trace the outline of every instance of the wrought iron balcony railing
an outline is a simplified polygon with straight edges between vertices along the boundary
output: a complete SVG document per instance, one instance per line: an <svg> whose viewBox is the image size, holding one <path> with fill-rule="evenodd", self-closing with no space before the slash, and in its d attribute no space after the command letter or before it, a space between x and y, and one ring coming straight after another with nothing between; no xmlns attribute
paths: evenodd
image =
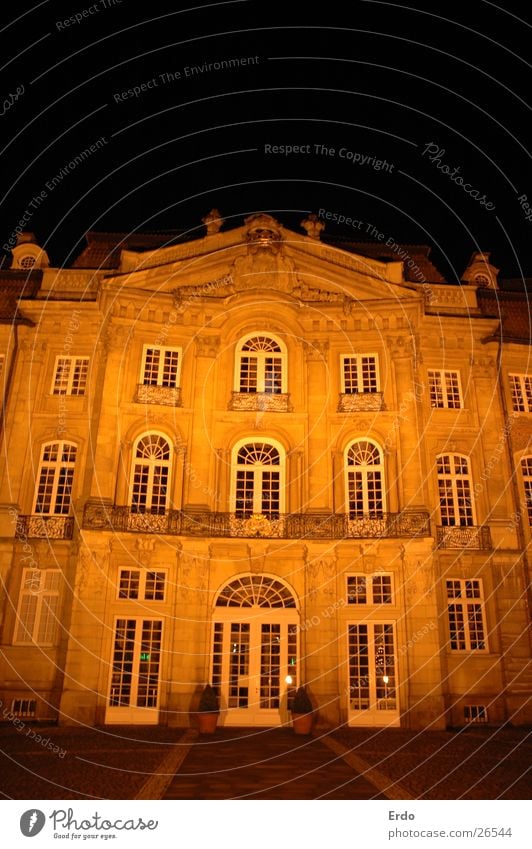
<svg viewBox="0 0 532 849"><path fill-rule="evenodd" d="M437 526L437 547L449 549L466 549L489 550L492 548L491 534L488 526Z"/></svg>
<svg viewBox="0 0 532 849"><path fill-rule="evenodd" d="M288 393L267 393L265 392L251 393L233 391L231 397L229 404L229 410L236 411L253 411L276 412L291 412L291 408Z"/></svg>
<svg viewBox="0 0 532 849"><path fill-rule="evenodd" d="M20 515L17 517L15 537L20 540L28 538L72 539L74 520L72 516L47 515L36 514L38 515Z"/></svg>
<svg viewBox="0 0 532 849"><path fill-rule="evenodd" d="M380 411L384 409L383 392L367 392L365 393L341 393L339 399L338 412L355 412Z"/></svg>
<svg viewBox="0 0 532 849"><path fill-rule="evenodd" d="M306 539L334 539L430 536L429 514L425 511L406 511L402 513L388 513L375 517L369 515L352 518L344 514L305 514L301 513L281 514L273 519L259 513L243 519L234 513L199 511L170 511L164 514L139 513L126 506L106 506L88 504L84 510L83 527L89 530L102 530L125 531L203 537L224 537Z"/></svg>
<svg viewBox="0 0 532 849"><path fill-rule="evenodd" d="M142 384L138 384L137 387L134 400L138 403L144 403L157 404L167 406L181 406L181 387L169 387L154 385Z"/></svg>

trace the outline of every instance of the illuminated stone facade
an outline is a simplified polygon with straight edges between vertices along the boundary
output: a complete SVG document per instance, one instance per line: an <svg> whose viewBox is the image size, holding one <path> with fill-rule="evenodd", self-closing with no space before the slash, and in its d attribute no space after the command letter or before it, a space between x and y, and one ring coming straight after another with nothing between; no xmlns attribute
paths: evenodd
<svg viewBox="0 0 532 849"><path fill-rule="evenodd" d="M205 220L207 235L195 239L89 234L87 247L69 269L55 269L27 234L14 250L12 267L1 274L5 298L2 335L6 459L2 460L0 567L3 582L0 698L18 714L67 723L190 723L200 687L210 679L220 692L223 724L274 725L287 722L294 686L306 683L323 724L441 728L476 721L525 723L532 720L526 549L532 520L532 373L526 300L500 283L488 255L474 254L460 286L445 283L422 248L331 242L312 217L303 223L307 236L287 229L267 214L250 216L241 227L225 230L215 210Z"/></svg>

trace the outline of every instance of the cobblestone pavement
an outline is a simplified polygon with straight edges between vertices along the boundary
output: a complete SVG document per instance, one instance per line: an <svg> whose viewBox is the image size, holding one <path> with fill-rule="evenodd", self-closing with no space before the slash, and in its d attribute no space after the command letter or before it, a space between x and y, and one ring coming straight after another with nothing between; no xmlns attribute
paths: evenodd
<svg viewBox="0 0 532 849"><path fill-rule="evenodd" d="M135 726L94 728L24 726L16 730L11 726L0 728L0 797L17 799L146 798L189 799L361 799L384 798L456 799L529 799L532 786L532 732L528 729L469 727L459 732L417 732L400 729L336 729L328 738L335 752L319 738L295 737L290 729L218 729L213 737L199 737L180 729ZM340 754L352 753L348 763Z"/></svg>

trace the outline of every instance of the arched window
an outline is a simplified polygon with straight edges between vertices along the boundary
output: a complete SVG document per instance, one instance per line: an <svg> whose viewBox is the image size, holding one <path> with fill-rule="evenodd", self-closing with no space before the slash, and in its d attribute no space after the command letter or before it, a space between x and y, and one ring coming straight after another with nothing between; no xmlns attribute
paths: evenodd
<svg viewBox="0 0 532 849"><path fill-rule="evenodd" d="M383 459L381 450L377 444L368 440L357 440L347 447L346 460L348 507L349 518L353 519L368 516L375 518L381 517L385 507L384 482L384 470Z"/></svg>
<svg viewBox="0 0 532 849"><path fill-rule="evenodd" d="M233 471L234 488L233 503L236 517L245 519L260 513L269 519L277 519L284 508L284 494L283 490L284 460L281 449L268 442L250 442L236 447L234 454Z"/></svg>
<svg viewBox="0 0 532 849"><path fill-rule="evenodd" d="M70 511L72 487L77 449L76 445L65 441L59 441L44 444L41 453L38 479L33 510L34 514L59 515L68 515Z"/></svg>
<svg viewBox="0 0 532 849"><path fill-rule="evenodd" d="M437 470L441 520L442 526L471 526L475 525L473 510L471 481L469 469L469 462L467 457L455 454L437 456Z"/></svg>
<svg viewBox="0 0 532 849"><path fill-rule="evenodd" d="M160 434L153 433L144 435L137 440L134 447L130 490L131 512L138 513L164 514L167 508L171 456L170 445L166 438Z"/></svg>
<svg viewBox="0 0 532 849"><path fill-rule="evenodd" d="M527 456L521 459L521 470L522 472L526 506L529 525L532 526L532 456Z"/></svg>
<svg viewBox="0 0 532 849"><path fill-rule="evenodd" d="M235 391L242 393L257 393L280 394L286 392L286 355L282 344L269 336L257 334L242 340L237 349Z"/></svg>

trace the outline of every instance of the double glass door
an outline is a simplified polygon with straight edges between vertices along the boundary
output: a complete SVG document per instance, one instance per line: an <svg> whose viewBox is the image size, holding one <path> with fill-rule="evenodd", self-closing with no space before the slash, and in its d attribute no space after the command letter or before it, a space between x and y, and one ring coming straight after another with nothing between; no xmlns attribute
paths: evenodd
<svg viewBox="0 0 532 849"><path fill-rule="evenodd" d="M279 725L288 720L288 702L297 688L298 662L297 648L298 636L298 620L294 610L270 610L266 613L264 609L257 607L239 611L230 610L218 611L213 627L212 682L220 694L225 724L266 726Z"/></svg>
<svg viewBox="0 0 532 849"><path fill-rule="evenodd" d="M348 624L349 709L349 725L373 726L399 725L400 721L397 687L394 624L389 622Z"/></svg>

